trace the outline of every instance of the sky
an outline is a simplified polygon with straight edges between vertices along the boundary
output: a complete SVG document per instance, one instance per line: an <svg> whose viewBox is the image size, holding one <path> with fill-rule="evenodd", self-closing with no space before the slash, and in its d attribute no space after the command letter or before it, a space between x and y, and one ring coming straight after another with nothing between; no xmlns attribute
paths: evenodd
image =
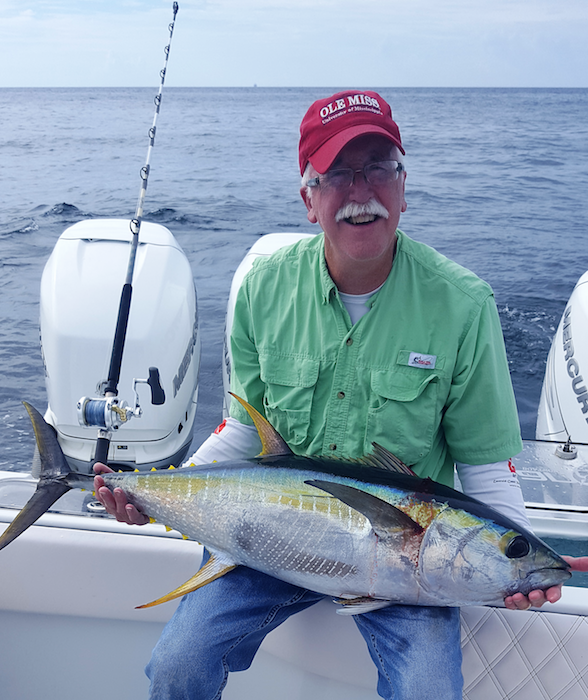
<svg viewBox="0 0 588 700"><path fill-rule="evenodd" d="M166 87L350 87L588 87L588 0L180 0L166 78ZM0 0L0 87L140 87L157 85L169 36L168 24L172 19L172 3L168 0Z"/></svg>

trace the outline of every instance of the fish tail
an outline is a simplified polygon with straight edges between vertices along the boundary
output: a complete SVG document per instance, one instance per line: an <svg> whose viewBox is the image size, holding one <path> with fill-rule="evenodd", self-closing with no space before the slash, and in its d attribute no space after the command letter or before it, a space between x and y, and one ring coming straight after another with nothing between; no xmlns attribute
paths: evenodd
<svg viewBox="0 0 588 700"><path fill-rule="evenodd" d="M71 471L59 444L54 429L45 422L42 415L30 404L23 402L28 412L32 422L41 463L39 480L35 492L0 538L0 549L8 545L34 523L42 515L64 494L72 488L66 480Z"/></svg>

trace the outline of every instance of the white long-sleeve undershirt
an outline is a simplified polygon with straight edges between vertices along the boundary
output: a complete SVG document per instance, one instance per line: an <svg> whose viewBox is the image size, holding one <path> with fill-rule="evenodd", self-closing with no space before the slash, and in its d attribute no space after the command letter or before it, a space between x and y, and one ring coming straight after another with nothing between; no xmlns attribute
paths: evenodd
<svg viewBox="0 0 588 700"><path fill-rule="evenodd" d="M532 530L530 523L526 514L522 492L516 473L511 470L511 459L499 462L480 465L472 465L456 462L457 473L464 493L481 501L493 507L498 511L526 529Z"/></svg>
<svg viewBox="0 0 588 700"><path fill-rule="evenodd" d="M191 457L181 466L188 466L256 457L262 450L261 440L255 427L241 423L232 417L228 417L202 444Z"/></svg>

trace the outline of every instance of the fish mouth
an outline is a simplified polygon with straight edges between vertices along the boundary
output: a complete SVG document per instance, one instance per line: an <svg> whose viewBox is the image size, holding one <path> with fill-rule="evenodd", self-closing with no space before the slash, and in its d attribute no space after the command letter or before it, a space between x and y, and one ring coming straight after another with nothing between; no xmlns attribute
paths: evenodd
<svg viewBox="0 0 588 700"><path fill-rule="evenodd" d="M535 570L527 575L519 586L516 592L520 592L527 596L532 590L545 590L548 588L562 584L570 578L572 574L569 568L559 567L546 567L541 569Z"/></svg>

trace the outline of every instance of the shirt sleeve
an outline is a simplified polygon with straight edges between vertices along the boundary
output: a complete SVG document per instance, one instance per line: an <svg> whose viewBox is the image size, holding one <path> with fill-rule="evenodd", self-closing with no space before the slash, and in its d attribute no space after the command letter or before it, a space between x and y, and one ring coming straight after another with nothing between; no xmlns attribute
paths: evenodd
<svg viewBox="0 0 588 700"><path fill-rule="evenodd" d="M496 463L480 465L473 465L457 462L456 467L463 492L491 506L527 530L532 531L526 512L521 488L510 459Z"/></svg>
<svg viewBox="0 0 588 700"><path fill-rule="evenodd" d="M522 450L518 414L508 366L500 322L494 298L490 295L482 305L467 329L459 348L449 393L442 422L446 441L453 459L468 464L485 464L507 460Z"/></svg>
<svg viewBox="0 0 588 700"><path fill-rule="evenodd" d="M230 340L231 344L232 363L231 374L231 391L257 409L261 414L265 415L263 404L264 386L260 376L260 364L254 336L249 295L247 277L238 292L234 312L234 317ZM243 407L236 401L232 399L230 409L230 416L246 425L252 425L252 420Z"/></svg>
<svg viewBox="0 0 588 700"><path fill-rule="evenodd" d="M261 441L255 427L243 424L233 418L229 417L209 436L183 466L192 466L241 459L247 459L259 455L262 449Z"/></svg>

